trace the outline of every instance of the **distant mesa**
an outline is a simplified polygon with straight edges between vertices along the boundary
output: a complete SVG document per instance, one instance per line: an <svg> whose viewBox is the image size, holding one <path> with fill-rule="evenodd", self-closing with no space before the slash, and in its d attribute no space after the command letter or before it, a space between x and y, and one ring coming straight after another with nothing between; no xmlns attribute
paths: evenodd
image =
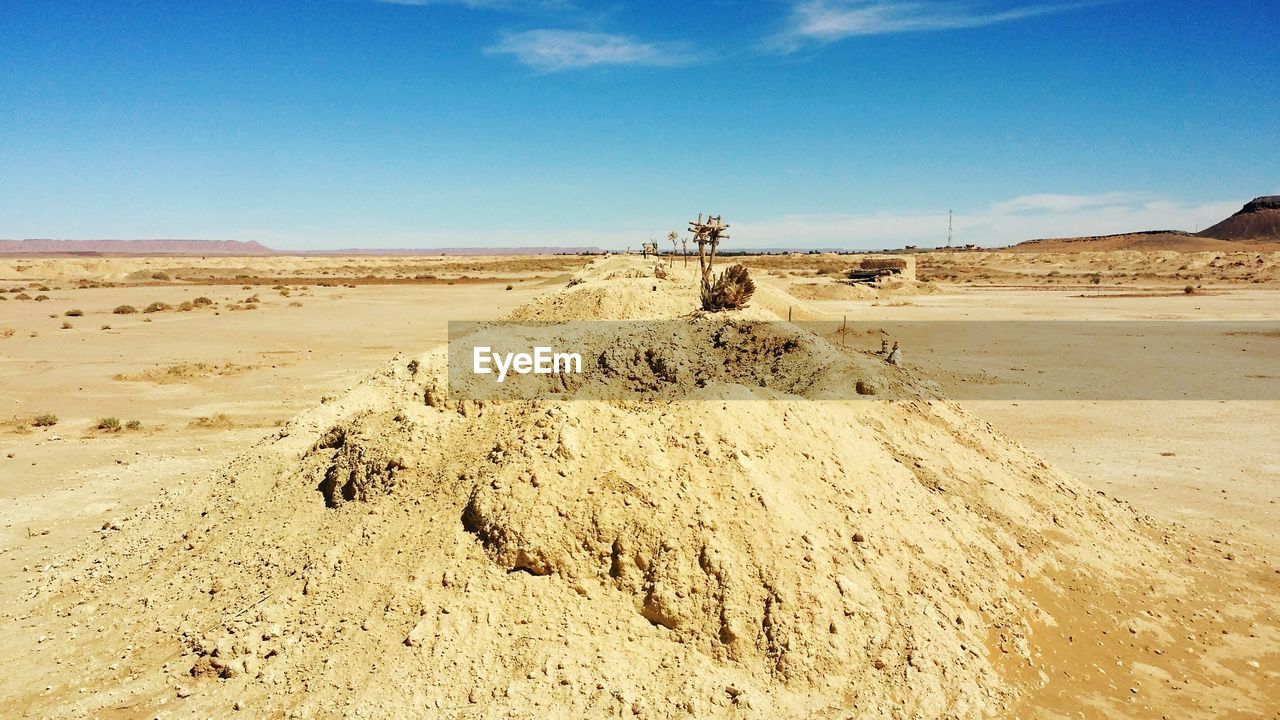
<svg viewBox="0 0 1280 720"><path fill-rule="evenodd" d="M1230 217L1198 233L1170 230L1159 230L1084 237L1035 239L1012 246L1007 250L1018 252L1071 252L1127 250L1201 252L1210 251L1225 252L1252 251L1267 252L1280 250L1280 196L1263 196L1246 203L1241 210Z"/></svg>
<svg viewBox="0 0 1280 720"><path fill-rule="evenodd" d="M1280 196L1263 196L1246 203L1241 210L1230 217L1197 234L1202 237L1208 237L1226 240L1257 240L1280 241Z"/></svg>

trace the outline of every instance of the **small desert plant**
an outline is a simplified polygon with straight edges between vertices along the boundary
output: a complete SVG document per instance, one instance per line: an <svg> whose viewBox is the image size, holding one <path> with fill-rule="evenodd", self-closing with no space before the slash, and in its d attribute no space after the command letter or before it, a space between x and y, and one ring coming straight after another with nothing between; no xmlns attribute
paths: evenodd
<svg viewBox="0 0 1280 720"><path fill-rule="evenodd" d="M204 296L199 296L192 301L193 304L197 306L205 306L212 305L213 301L209 298Z"/></svg>
<svg viewBox="0 0 1280 720"><path fill-rule="evenodd" d="M82 310L78 309L72 309L65 312L65 316L70 317L80 317L84 314Z"/></svg>
<svg viewBox="0 0 1280 720"><path fill-rule="evenodd" d="M185 312L192 311L195 307L193 303L189 301L184 301L178 306L178 310Z"/></svg>
<svg viewBox="0 0 1280 720"><path fill-rule="evenodd" d="M33 299L38 302L46 301L50 299L48 295L40 294Z"/></svg>
<svg viewBox="0 0 1280 720"><path fill-rule="evenodd" d="M160 301L156 301L147 306L144 310L145 313L151 313L164 311L170 309L169 305Z"/></svg>
<svg viewBox="0 0 1280 720"><path fill-rule="evenodd" d="M745 266L737 263L720 274L710 289L709 293L704 293L703 300L704 309L714 311L728 309L739 309L745 306L754 292L755 287Z"/></svg>
<svg viewBox="0 0 1280 720"><path fill-rule="evenodd" d="M171 276L165 272L162 271L152 272L151 279L165 281L171 280Z"/></svg>
<svg viewBox="0 0 1280 720"><path fill-rule="evenodd" d="M228 428L233 427L234 423L229 416L223 413L219 413L212 416L200 416L189 424L193 427L214 429L212 428Z"/></svg>
<svg viewBox="0 0 1280 720"><path fill-rule="evenodd" d="M136 419L131 419L125 423L125 428L128 430L137 430L141 429L142 425L140 421Z"/></svg>
<svg viewBox="0 0 1280 720"><path fill-rule="evenodd" d="M63 329L72 329L73 327L72 323L70 321L66 321L64 320L61 325L62 330Z"/></svg>
<svg viewBox="0 0 1280 720"><path fill-rule="evenodd" d="M110 324L103 324L100 329L104 331L112 329Z"/></svg>
<svg viewBox="0 0 1280 720"><path fill-rule="evenodd" d="M0 337L4 337L7 338L11 337L15 334L15 330L12 328L4 328L0 330Z"/></svg>
<svg viewBox="0 0 1280 720"><path fill-rule="evenodd" d="M754 292L755 287L745 266L735 264L717 277L713 277L713 265L719 243L729 236L724 232L729 227L720 216L708 216L705 224L700 213L698 220L689 224L698 247L701 280L699 284L702 310L714 311L743 308Z"/></svg>
<svg viewBox="0 0 1280 720"><path fill-rule="evenodd" d="M291 307L295 308L299 307L303 307L303 303L296 301L291 301L288 306Z"/></svg>
<svg viewBox="0 0 1280 720"><path fill-rule="evenodd" d="M20 293L14 296L16 300L32 300L31 296L24 292L25 293Z"/></svg>
<svg viewBox="0 0 1280 720"><path fill-rule="evenodd" d="M38 415L32 420L32 425L36 427L52 427L58 423L58 419L56 415L46 413Z"/></svg>
<svg viewBox="0 0 1280 720"><path fill-rule="evenodd" d="M114 308L113 313L122 315L127 314L133 314L138 312L134 306L130 305L121 305Z"/></svg>
<svg viewBox="0 0 1280 720"><path fill-rule="evenodd" d="M1183 292L1188 295L1196 294L1196 289L1193 285L1188 285L1183 288Z"/></svg>
<svg viewBox="0 0 1280 720"><path fill-rule="evenodd" d="M95 429L107 432L118 432L121 428L121 424L118 418L112 417L105 417L99 419L95 425Z"/></svg>
<svg viewBox="0 0 1280 720"><path fill-rule="evenodd" d="M509 284L507 286L506 284L505 290L509 291L513 290L514 285Z"/></svg>

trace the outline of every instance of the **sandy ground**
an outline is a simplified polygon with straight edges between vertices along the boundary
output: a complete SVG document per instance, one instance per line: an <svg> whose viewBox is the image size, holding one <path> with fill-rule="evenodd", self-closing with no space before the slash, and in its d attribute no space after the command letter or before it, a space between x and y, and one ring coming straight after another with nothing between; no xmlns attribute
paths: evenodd
<svg viewBox="0 0 1280 720"><path fill-rule="evenodd" d="M400 709L502 712L549 703L567 717L612 709L641 716L785 717L856 699L940 716L956 701L1036 717L1272 717L1280 702L1265 689L1277 679L1274 586L1280 472L1273 457L1280 402L984 401L980 389L1070 371L1069 359L1028 361L1014 349L997 363L957 369L939 339L903 334L908 376L934 379L976 418L943 406L852 404L817 409L807 400L784 412L762 402L716 412L659 408L639 419L618 408L479 415L429 407L405 362L445 339L446 320L495 318L532 299L518 318L663 317L689 305L689 288L662 289L617 262L568 295L555 265L524 274L510 264L487 274L482 264L410 284L377 283L424 273L395 263L275 265L257 283L237 264L217 265L218 284L148 280L152 272L200 278L198 270L158 259L116 267L43 265L50 299L0 302L0 397L1 601L9 627L0 657L45 653L13 675L12 700L25 716L228 713L243 706L322 717L362 708L393 718ZM1020 287L925 286L854 297L809 287L794 303L797 320L855 315L867 321L986 319L1268 319L1280 308L1280 292L1244 282L1192 297L1165 291L1178 277L1112 298L1055 289L1049 278ZM661 569L669 583L695 583L672 595L597 561L579 532L624 517L638 544L636 567ZM791 313L791 284L831 282L804 269L767 275L749 318L775 320ZM336 511L317 500L314 476L344 470L371 495ZM204 295L218 307L115 316L116 304L180 303ZM401 454L411 460L407 480L363 476L363 462ZM286 273L312 279L329 271L336 286L270 290ZM1275 361L1276 339L1244 338L1252 362ZM265 668L227 679L231 647ZM1098 353L1119 375L1144 366L1140 356ZM138 430L95 431L102 416L141 422ZM639 688L655 680L672 689L673 708ZM470 679L422 689L413 679L446 675ZM451 498L430 490L441 478L459 478ZM878 526L870 541L847 537L849 526ZM690 493L686 465L711 486ZM27 285L36 265L0 277ZM53 427L31 428L31 417L57 414ZM352 554L374 552L395 561L368 564ZM1072 474L1107 496L1076 492ZM694 563L679 550L710 542ZM721 624L731 603L745 625ZM745 647L731 644L743 631L760 635ZM615 483L590 500L600 475ZM1165 520L1187 525L1185 534L1162 530ZM55 598L40 608L21 604L32 597ZM102 278L118 287L73 287ZM828 671L859 693L831 686Z"/></svg>
<svg viewBox="0 0 1280 720"><path fill-rule="evenodd" d="M353 385L382 362L400 352L416 352L445 341L449 319L484 319L498 316L546 289L546 281L514 281L511 292L502 283L312 287L282 295L269 289L203 285L50 289L50 300L0 302L0 333L11 327L14 335L0 338L0 476L5 478L0 516L0 601L20 591L16 573L80 542L106 521L148 502L169 478L207 474L297 412ZM203 295L217 302L220 308L117 315L111 311L122 303L144 308L156 300L174 306ZM102 432L94 429L99 418L140 421L139 431ZM226 310L226 306L256 293L261 299L256 310ZM53 413L57 426L31 428L31 417ZM65 317L71 309L82 310L83 316Z"/></svg>
<svg viewBox="0 0 1280 720"><path fill-rule="evenodd" d="M1235 537L1280 548L1280 465L1273 450L1280 441L1280 400L1202 400L1043 400L1052 391L1069 385L1084 363L1106 376L1133 378L1176 392L1188 379L1149 356L1118 351L1103 338L1082 338L1071 355L1045 355L1032 351L1062 327L1052 322L1038 323L1024 321L1264 321L1280 317L1280 292L1244 286L1222 288L1217 294L1190 296L1115 297L1095 296L1096 291L946 287L941 294L889 300L809 302L829 316L859 318L866 322L1010 320L1031 332L1018 344L1005 344L970 365L947 341L955 339L929 335L930 326L902 325L901 341L909 363L927 370L952 397L1020 442L1098 488L1117 495L1162 518L1196 525L1217 537ZM1238 381L1248 373L1255 383L1280 361L1280 340L1274 337L1235 337L1216 332L1179 332L1178 347L1202 356L1205 376L1218 383ZM1028 388L1028 400L984 400L983 391L1007 382ZM1235 356L1247 357L1250 364L1231 379L1220 374ZM1153 326L1161 332L1185 330L1174 324ZM1273 383L1262 396L1277 398Z"/></svg>

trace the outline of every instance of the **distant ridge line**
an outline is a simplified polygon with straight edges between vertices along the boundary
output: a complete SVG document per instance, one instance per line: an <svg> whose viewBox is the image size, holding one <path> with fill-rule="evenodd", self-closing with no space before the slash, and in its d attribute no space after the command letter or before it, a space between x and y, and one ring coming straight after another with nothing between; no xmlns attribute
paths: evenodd
<svg viewBox="0 0 1280 720"><path fill-rule="evenodd" d="M20 240L0 240L0 255L69 255L84 256L107 255L204 255L231 256L449 256L587 254L604 254L604 249L588 246L537 246L502 248L492 247L398 248L318 250L289 251L273 249L254 241L178 239L107 239L85 240L59 239L24 239Z"/></svg>

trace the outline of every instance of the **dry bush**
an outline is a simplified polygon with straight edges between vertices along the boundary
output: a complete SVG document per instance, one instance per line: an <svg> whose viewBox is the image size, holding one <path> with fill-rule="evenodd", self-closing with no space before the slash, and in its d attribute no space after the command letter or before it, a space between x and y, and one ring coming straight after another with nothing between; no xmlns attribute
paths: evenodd
<svg viewBox="0 0 1280 720"><path fill-rule="evenodd" d="M156 301L146 307L143 312L147 313L151 313L165 311L170 309L170 306L164 302Z"/></svg>
<svg viewBox="0 0 1280 720"><path fill-rule="evenodd" d="M31 296L24 292L14 296L16 300L32 300Z"/></svg>
<svg viewBox="0 0 1280 720"><path fill-rule="evenodd" d="M130 305L121 305L114 308L113 313L122 315L127 314L134 314L138 312L134 306Z"/></svg>
<svg viewBox="0 0 1280 720"><path fill-rule="evenodd" d="M191 301L196 306L209 306L214 304L210 298L204 296L200 296Z"/></svg>
<svg viewBox="0 0 1280 720"><path fill-rule="evenodd" d="M108 330L112 330L111 325L107 324L103 324L100 329L104 331Z"/></svg>
<svg viewBox="0 0 1280 720"><path fill-rule="evenodd" d="M125 429L135 431L141 429L142 425L140 421L136 419L132 419L125 423Z"/></svg>
<svg viewBox="0 0 1280 720"><path fill-rule="evenodd" d="M121 430L121 424L118 418L112 417L99 418L95 425L95 429L106 432L117 432Z"/></svg>
<svg viewBox="0 0 1280 720"><path fill-rule="evenodd" d="M46 301L50 299L48 295L40 294L33 299L37 302L41 302Z"/></svg>
<svg viewBox="0 0 1280 720"><path fill-rule="evenodd" d="M184 312L188 312L193 310L195 306L192 302L188 301L184 301L178 306L178 310Z"/></svg>
<svg viewBox="0 0 1280 720"><path fill-rule="evenodd" d="M744 307L754 293L755 287L745 266L738 264L732 266L720 274L710 288L703 288L702 297L702 306L704 310L713 311L736 309Z"/></svg>
<svg viewBox="0 0 1280 720"><path fill-rule="evenodd" d="M12 328L4 328L0 330L0 337L8 338L13 336L15 334L15 330Z"/></svg>
<svg viewBox="0 0 1280 720"><path fill-rule="evenodd" d="M171 276L165 272L161 271L151 273L150 278L156 280L167 281L171 280Z"/></svg>
<svg viewBox="0 0 1280 720"><path fill-rule="evenodd" d="M234 423L230 417L224 413L219 413L212 416L202 416L197 418L190 423L191 427L210 429L223 429L233 427Z"/></svg>
<svg viewBox="0 0 1280 720"><path fill-rule="evenodd" d="M84 315L83 311L79 309L72 309L65 312L64 315L68 317L79 317Z"/></svg>
<svg viewBox="0 0 1280 720"><path fill-rule="evenodd" d="M56 415L46 413L35 416L32 421L32 425L36 427L52 427L58 423L58 419Z"/></svg>
<svg viewBox="0 0 1280 720"><path fill-rule="evenodd" d="M66 321L64 320L61 325L62 330L63 329L72 329L73 327L72 323L70 321Z"/></svg>

